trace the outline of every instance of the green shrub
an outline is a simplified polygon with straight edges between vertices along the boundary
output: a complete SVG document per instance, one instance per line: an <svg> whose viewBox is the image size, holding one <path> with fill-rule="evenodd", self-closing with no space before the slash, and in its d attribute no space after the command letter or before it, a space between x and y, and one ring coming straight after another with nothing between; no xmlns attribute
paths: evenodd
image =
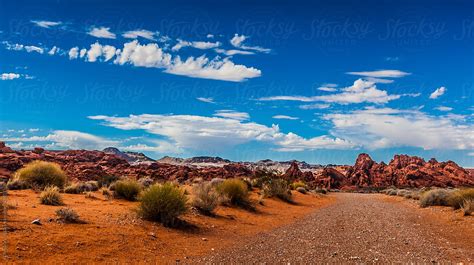
<svg viewBox="0 0 474 265"><path fill-rule="evenodd" d="M65 187L64 190L65 193L74 194L78 194L86 192L97 191L99 188L99 183L96 181L86 181L88 182L83 182L73 183Z"/></svg>
<svg viewBox="0 0 474 265"><path fill-rule="evenodd" d="M449 202L450 196L452 191L447 190L443 189L433 189L435 190L430 190L425 192L420 196L420 200L419 202L421 207L436 206L450 206Z"/></svg>
<svg viewBox="0 0 474 265"><path fill-rule="evenodd" d="M116 176L106 175L98 178L98 183L100 187L107 187L111 185L113 183L119 180L120 180L120 178Z"/></svg>
<svg viewBox="0 0 474 265"><path fill-rule="evenodd" d="M197 209L203 213L207 215L211 215L214 210L217 206L219 202L219 194L215 190L211 184L207 182L203 182L205 183L194 184L193 189L193 193L194 197L193 198L192 205Z"/></svg>
<svg viewBox="0 0 474 265"><path fill-rule="evenodd" d="M115 183L114 197L118 198L127 199L125 200L133 201L137 199L137 197L141 190L141 186L137 181L129 180L120 180Z"/></svg>
<svg viewBox="0 0 474 265"><path fill-rule="evenodd" d="M187 197L181 189L170 183L166 183L162 185L156 184L151 186L142 193L138 210L139 215L146 220L157 221L162 223L166 226L174 226L179 216L187 211Z"/></svg>
<svg viewBox="0 0 474 265"><path fill-rule="evenodd" d="M82 223L82 222L79 217L79 216L73 209L67 208L61 208L56 211L56 214L59 220L65 223Z"/></svg>
<svg viewBox="0 0 474 265"><path fill-rule="evenodd" d="M306 184L305 183L301 181L296 181L298 182L294 182L290 184L290 186L291 190L295 190L300 187L306 188Z"/></svg>
<svg viewBox="0 0 474 265"><path fill-rule="evenodd" d="M67 178L65 173L58 164L49 162L41 161L34 161L27 164L22 168L18 170L15 174L15 179L18 179L27 183L30 187L38 189L43 189L48 186L56 186L62 188L66 182Z"/></svg>
<svg viewBox="0 0 474 265"><path fill-rule="evenodd" d="M249 197L249 192L246 184L242 180L238 179L227 179L217 186L217 191L224 199L226 201L233 205L251 209L253 208L250 202Z"/></svg>
<svg viewBox="0 0 474 265"><path fill-rule="evenodd" d="M263 184L263 194L267 197L276 197L284 201L289 202L293 202L292 197L291 191L290 191L288 183L285 180L281 179L272 179L272 180Z"/></svg>
<svg viewBox="0 0 474 265"><path fill-rule="evenodd" d="M17 179L10 179L7 183L7 189L12 190L21 190L28 189L31 187L25 181Z"/></svg>
<svg viewBox="0 0 474 265"><path fill-rule="evenodd" d="M462 207L464 201L469 200L474 200L474 188L464 188L466 189L461 189L453 191L450 196L449 199L449 205L453 207L454 209L458 209Z"/></svg>
<svg viewBox="0 0 474 265"><path fill-rule="evenodd" d="M41 192L40 196L40 200L41 204L57 206L63 204L62 198L59 192L59 191L58 187L54 186L50 186L43 189L45 190Z"/></svg>
<svg viewBox="0 0 474 265"><path fill-rule="evenodd" d="M465 216L472 215L473 212L474 214L474 199L467 199L465 200L464 200L461 206L462 209Z"/></svg>

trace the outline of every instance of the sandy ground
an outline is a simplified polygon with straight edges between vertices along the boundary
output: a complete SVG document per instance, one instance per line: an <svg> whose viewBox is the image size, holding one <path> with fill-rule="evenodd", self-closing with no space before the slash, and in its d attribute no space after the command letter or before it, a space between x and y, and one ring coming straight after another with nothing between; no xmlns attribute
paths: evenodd
<svg viewBox="0 0 474 265"><path fill-rule="evenodd" d="M361 264L374 263L388 264L395 263L447 263L460 262L468 264L474 264L474 216L464 217L460 211L456 212L447 207L420 208L415 201L378 194L360 194L341 193L332 195L337 198L336 202L309 215L293 223L256 236L236 247L202 257L195 258L191 263L205 263L276 264L353 263Z"/></svg>
<svg viewBox="0 0 474 265"><path fill-rule="evenodd" d="M170 229L155 223L144 221L136 217L134 210L138 203L119 200L106 200L99 192L94 193L97 199L89 199L82 195L63 194L66 206L75 210L87 224L60 224L55 221L55 211L62 206L48 206L39 204L39 194L27 189L26 191L9 191L8 203L16 208L8 211L7 225L9 233L1 233L3 253L0 263L89 263L93 262L148 263L165 263L188 262L190 257L206 255L224 250L260 233L264 233L293 222L316 210L327 206L334 202L334 198L294 193L297 206L272 199L266 199L263 207L258 205L258 212L254 213L239 209L219 206L216 217L206 217L191 211L182 218L196 227L183 229ZM42 226L30 224L36 218L41 218ZM258 196L254 192L253 199Z"/></svg>

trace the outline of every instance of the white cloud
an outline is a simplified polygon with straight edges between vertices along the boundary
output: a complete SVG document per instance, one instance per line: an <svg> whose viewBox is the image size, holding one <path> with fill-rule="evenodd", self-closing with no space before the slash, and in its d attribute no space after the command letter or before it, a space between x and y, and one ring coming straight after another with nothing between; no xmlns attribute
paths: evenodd
<svg viewBox="0 0 474 265"><path fill-rule="evenodd" d="M28 53L32 52L36 52L41 54L45 52L44 51L43 48L42 48L35 46L24 46L24 48Z"/></svg>
<svg viewBox="0 0 474 265"><path fill-rule="evenodd" d="M333 92L337 91L337 88L333 87L324 86L316 88L321 91L329 92Z"/></svg>
<svg viewBox="0 0 474 265"><path fill-rule="evenodd" d="M111 146L116 146L119 142L110 140L90 134L82 132L77 131L57 130L52 133L45 136L18 137L14 138L7 138L1 139L1 141L10 142L28 142L45 143L41 145L51 149L59 148L60 149L66 148L69 149L95 149L100 150L106 147Z"/></svg>
<svg viewBox="0 0 474 265"><path fill-rule="evenodd" d="M429 98L432 99L436 99L441 96L444 95L444 94L447 90L444 86L442 87L440 87L435 90L435 91L430 94Z"/></svg>
<svg viewBox="0 0 474 265"><path fill-rule="evenodd" d="M125 38L136 39L139 37L141 37L150 40L156 40L154 36L155 36L155 33L147 30L139 29L138 30L128 31L122 34L123 37Z"/></svg>
<svg viewBox="0 0 474 265"><path fill-rule="evenodd" d="M406 76L412 74L398 70L377 70L376 71L372 71L352 72L347 72L347 74L354 75L369 77L378 78L397 78Z"/></svg>
<svg viewBox="0 0 474 265"><path fill-rule="evenodd" d="M271 118L278 119L283 119L292 120L296 120L300 119L298 117L294 117L285 115L276 115Z"/></svg>
<svg viewBox="0 0 474 265"><path fill-rule="evenodd" d="M247 46L242 43L247 39L248 39L248 36L235 34L233 38L230 41L231 44L235 47L241 49L248 50L252 50L265 53L268 53L272 50L270 49L257 46Z"/></svg>
<svg viewBox="0 0 474 265"><path fill-rule="evenodd" d="M100 38L115 39L117 35L111 32L110 31L110 27L94 27L86 34L88 34L95 37Z"/></svg>
<svg viewBox="0 0 474 265"><path fill-rule="evenodd" d="M226 56L231 56L239 54L240 55L250 55L254 54L254 52L239 50L232 49L230 50L220 49L216 49L214 50L218 53L228 55Z"/></svg>
<svg viewBox="0 0 474 265"><path fill-rule="evenodd" d="M93 44L91 44L90 48L87 52L87 60L90 62L95 62L99 56L100 57L102 54L102 46L97 42Z"/></svg>
<svg viewBox="0 0 474 265"><path fill-rule="evenodd" d="M248 120L250 117L248 113L244 112L239 112L231 110L218 110L214 115L214 116L232 119L239 120L239 121Z"/></svg>
<svg viewBox="0 0 474 265"><path fill-rule="evenodd" d="M403 110L388 108L365 108L367 109L353 111L346 113L337 113L324 115L324 119L329 120L333 123L332 134L369 148L385 148L399 146L418 147L426 150L433 149L474 149L474 128L473 124L463 119L463 117L453 117L452 115L438 116L432 116L417 110Z"/></svg>
<svg viewBox="0 0 474 265"><path fill-rule="evenodd" d="M207 36L205 37L210 38L214 38L214 35L212 34L207 34Z"/></svg>
<svg viewBox="0 0 474 265"><path fill-rule="evenodd" d="M211 60L203 56L195 58L190 56L186 61L181 61L179 55L173 62L164 72L168 73L193 77L238 82L245 81L250 78L260 77L262 72L258 69L252 67L248 67L244 65L237 65L228 59L218 60L218 58Z"/></svg>
<svg viewBox="0 0 474 265"><path fill-rule="evenodd" d="M205 150L226 149L230 147L255 141L273 144L278 151L297 151L321 149L342 149L355 147L352 143L341 139L327 136L320 136L307 139L299 136L293 133L283 134L277 125L267 126L252 122L244 122L240 120L231 118L211 117L188 115L159 115L144 114L140 115L131 115L127 117L94 116L88 117L92 119L103 121L104 125L124 130L144 130L150 133L166 137L175 142L178 148L189 148L199 150Z"/></svg>
<svg viewBox="0 0 474 265"><path fill-rule="evenodd" d="M216 48L220 46L222 44L219 42L211 42L199 41L195 41L191 42L178 39L178 43L176 44L172 47L172 51L178 51L182 48L187 47L193 47L197 49L203 49L201 50Z"/></svg>
<svg viewBox="0 0 474 265"><path fill-rule="evenodd" d="M453 108L445 106L439 106L435 108L436 110L443 111L449 111L453 110Z"/></svg>
<svg viewBox="0 0 474 265"><path fill-rule="evenodd" d="M34 52L36 52L42 54L44 53L44 49L43 48L31 45L15 44L10 43L7 41L3 41L2 44L4 44L4 45L7 50L22 51L24 50L25 51L29 53Z"/></svg>
<svg viewBox="0 0 474 265"><path fill-rule="evenodd" d="M474 152L470 152L466 155L470 156L474 156Z"/></svg>
<svg viewBox="0 0 474 265"><path fill-rule="evenodd" d="M53 46L53 49L52 47L48 53L50 55L55 55L59 50L59 48L55 46Z"/></svg>
<svg viewBox="0 0 474 265"><path fill-rule="evenodd" d="M309 104L307 105L300 105L299 108L302 109L308 110L317 109L326 109L330 107L330 104Z"/></svg>
<svg viewBox="0 0 474 265"><path fill-rule="evenodd" d="M211 97L207 98L203 97L200 97L196 98L196 99L202 102L210 103L215 104L214 99Z"/></svg>
<svg viewBox="0 0 474 265"><path fill-rule="evenodd" d="M62 24L62 22L57 22L41 20L32 20L31 22L35 24L40 27L47 28L54 27Z"/></svg>
<svg viewBox="0 0 474 265"><path fill-rule="evenodd" d="M346 105L346 104L361 103L367 102L368 103L374 103L378 104L385 103L399 98L403 95L389 95L386 91L377 89L375 83L360 79L357 79L353 84L353 85L342 89L341 93L318 96L309 97L303 96L281 96L263 97L258 100L265 101L274 101L281 100L292 101L311 102L320 101L328 103L336 103ZM415 96L417 95L406 94L406 96Z"/></svg>
<svg viewBox="0 0 474 265"><path fill-rule="evenodd" d="M395 82L393 81L395 80L387 79L371 77L365 77L364 79L370 82L379 83L387 84Z"/></svg>
<svg viewBox="0 0 474 265"><path fill-rule="evenodd" d="M11 80L20 78L20 74L14 73L2 73L0 76L0 80Z"/></svg>
<svg viewBox="0 0 474 265"><path fill-rule="evenodd" d="M86 55L87 51L88 50L84 48L80 50L79 57L82 58Z"/></svg>

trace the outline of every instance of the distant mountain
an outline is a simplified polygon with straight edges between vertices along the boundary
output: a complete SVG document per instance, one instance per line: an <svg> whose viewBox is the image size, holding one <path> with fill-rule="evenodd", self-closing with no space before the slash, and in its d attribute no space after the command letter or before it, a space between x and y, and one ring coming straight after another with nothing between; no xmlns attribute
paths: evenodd
<svg viewBox="0 0 474 265"><path fill-rule="evenodd" d="M146 156L145 154L137 152L126 151L122 151L114 147L108 147L103 150L103 152L109 154L113 154L119 157L124 159L128 162L131 163L149 163L154 162L156 161Z"/></svg>
<svg viewBox="0 0 474 265"><path fill-rule="evenodd" d="M218 166L222 166L227 164L232 163L232 161L218 157L202 156L187 158L186 159L167 156L165 156L160 159L159 159L155 162L177 165L193 165Z"/></svg>

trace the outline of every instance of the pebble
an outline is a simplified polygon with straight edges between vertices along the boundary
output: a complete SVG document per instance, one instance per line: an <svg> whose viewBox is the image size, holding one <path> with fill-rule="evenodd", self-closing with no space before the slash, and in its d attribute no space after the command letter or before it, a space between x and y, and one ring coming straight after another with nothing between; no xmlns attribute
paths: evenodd
<svg viewBox="0 0 474 265"><path fill-rule="evenodd" d="M42 224L40 219L36 219L32 221L32 224L38 225L42 225Z"/></svg>

